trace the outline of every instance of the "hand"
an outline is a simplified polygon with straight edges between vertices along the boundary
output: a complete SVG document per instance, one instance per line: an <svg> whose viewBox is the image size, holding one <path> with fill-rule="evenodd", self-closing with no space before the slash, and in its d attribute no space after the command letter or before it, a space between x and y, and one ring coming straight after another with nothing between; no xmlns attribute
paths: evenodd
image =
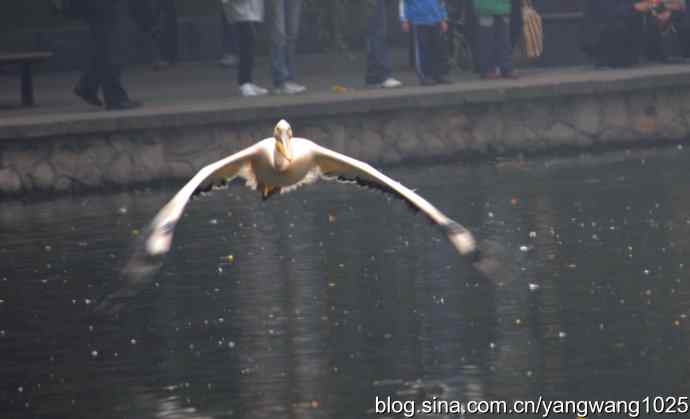
<svg viewBox="0 0 690 419"><path fill-rule="evenodd" d="M448 29L448 24L445 20L440 23L441 30L443 33L447 33Z"/></svg>
<svg viewBox="0 0 690 419"><path fill-rule="evenodd" d="M638 12L645 13L650 11L651 7L651 3L647 1L640 1L634 4L634 10Z"/></svg>
<svg viewBox="0 0 690 419"><path fill-rule="evenodd" d="M409 21L403 21L402 24L402 28L403 32L407 32L406 33L410 31L410 25Z"/></svg>
<svg viewBox="0 0 690 419"><path fill-rule="evenodd" d="M671 12L668 10L666 10L656 15L657 21L661 23L665 23L670 20L671 16Z"/></svg>

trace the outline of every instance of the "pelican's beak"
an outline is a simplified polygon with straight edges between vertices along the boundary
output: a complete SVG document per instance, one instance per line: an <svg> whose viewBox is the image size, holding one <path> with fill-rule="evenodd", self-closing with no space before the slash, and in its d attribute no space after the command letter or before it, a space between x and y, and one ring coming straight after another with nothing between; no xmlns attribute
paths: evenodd
<svg viewBox="0 0 690 419"><path fill-rule="evenodd" d="M291 147L291 140L289 134L286 132L282 132L276 142L276 147L279 152L289 161L293 161L293 155Z"/></svg>
<svg viewBox="0 0 690 419"><path fill-rule="evenodd" d="M290 163L293 159L293 153L291 145L292 134L292 130L288 122L284 120L279 121L274 130L274 136L276 143L276 148Z"/></svg>

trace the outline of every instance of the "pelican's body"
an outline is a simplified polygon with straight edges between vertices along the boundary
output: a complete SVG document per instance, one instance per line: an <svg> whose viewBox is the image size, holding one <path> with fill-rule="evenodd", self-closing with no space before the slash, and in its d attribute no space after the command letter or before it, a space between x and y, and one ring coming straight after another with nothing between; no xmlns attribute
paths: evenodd
<svg viewBox="0 0 690 419"><path fill-rule="evenodd" d="M256 188L265 200L276 192L285 192L305 183L309 183L321 178L335 178L377 188L393 194L405 200L412 206L422 212L443 229L458 252L464 255L472 253L476 250L475 241L470 232L438 210L432 205L414 192L383 174L367 164L318 145L306 139L293 137L290 125L282 119L276 126L273 137L267 138L248 148L203 168L180 190L166 206L161 209L152 222L145 239L147 253L152 256L162 255L170 249L174 228L190 198L197 192L219 184L226 183L236 177L244 178L248 186Z"/></svg>
<svg viewBox="0 0 690 419"><path fill-rule="evenodd" d="M253 176L257 181L257 186L264 185L269 188L283 188L297 185L307 177L316 166L314 159L314 155L311 151L314 145L311 141L301 138L292 138L293 156L291 161L288 161L281 153L276 150L276 140L273 138L267 138L257 144L257 150L255 155L251 162L251 167L252 173L249 177Z"/></svg>

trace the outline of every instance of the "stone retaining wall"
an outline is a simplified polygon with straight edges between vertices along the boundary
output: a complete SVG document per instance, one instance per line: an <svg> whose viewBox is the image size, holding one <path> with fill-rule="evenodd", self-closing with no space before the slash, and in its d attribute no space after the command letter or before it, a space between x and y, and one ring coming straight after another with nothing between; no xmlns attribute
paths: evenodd
<svg viewBox="0 0 690 419"><path fill-rule="evenodd" d="M170 116L178 125L170 127L160 121L147 125L140 120L126 121L116 119L100 131L92 120L83 130L71 124L74 134L64 127L50 127L21 139L18 128L14 139L0 137L0 190L3 194L33 191L64 191L112 185L126 185L171 178L186 179L202 166L269 136L278 116L286 116L292 124L296 135L309 138L323 145L375 164L393 164L411 160L432 161L465 152L539 151L559 146L580 147L603 145L686 140L690 133L690 83L647 84L640 82L633 89L627 83L617 89L608 84L609 91L585 92L575 86L572 92L521 86L453 95L445 90L427 91L423 95L400 92L394 101L383 92L380 98L354 97L331 105L277 104L277 109L247 110L248 115L232 112L234 119L216 112L204 119L199 115L185 118Z"/></svg>

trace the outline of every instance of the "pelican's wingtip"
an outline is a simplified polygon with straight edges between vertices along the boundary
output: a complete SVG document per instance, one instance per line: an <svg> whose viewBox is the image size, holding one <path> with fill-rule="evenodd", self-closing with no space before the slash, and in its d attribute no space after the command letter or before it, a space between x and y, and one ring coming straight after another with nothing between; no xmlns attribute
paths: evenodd
<svg viewBox="0 0 690 419"><path fill-rule="evenodd" d="M456 222L450 221L445 227L447 231L448 238L460 254L464 256L475 255L478 251L476 240L471 232Z"/></svg>
<svg viewBox="0 0 690 419"><path fill-rule="evenodd" d="M146 239L146 252L151 256L161 256L168 252L171 248L172 236L171 234L167 234L164 232L155 232Z"/></svg>

